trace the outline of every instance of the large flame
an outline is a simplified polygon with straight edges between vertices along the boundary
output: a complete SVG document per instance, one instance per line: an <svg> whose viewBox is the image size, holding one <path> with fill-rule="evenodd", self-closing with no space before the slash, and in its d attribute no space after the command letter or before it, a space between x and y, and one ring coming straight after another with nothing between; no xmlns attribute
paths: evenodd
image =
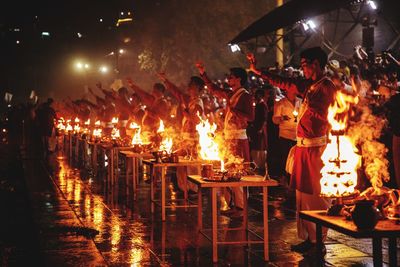
<svg viewBox="0 0 400 267"><path fill-rule="evenodd" d="M329 141L321 157L324 164L324 166L321 171L322 177L320 181L321 187L321 194L325 196L335 197L349 195L354 193L357 182L357 170L360 165L361 159L353 142L350 137L345 135L345 131L347 127L350 109L352 105L358 102L358 98L341 92L337 92L334 104L329 107L328 114L328 120L332 128L332 129L329 135Z"/></svg>
<svg viewBox="0 0 400 267"><path fill-rule="evenodd" d="M199 139L200 149L199 153L200 157L204 160L216 160L220 161L221 160L218 143L216 142L215 141L215 132L218 126L214 123L211 125L208 120L204 121L205 120L201 120L199 124L196 125L196 129L199 135Z"/></svg>
<svg viewBox="0 0 400 267"><path fill-rule="evenodd" d="M225 171L223 158L220 151L218 143L215 140L215 134L217 127L216 123L210 124L207 118L205 121L200 118L200 123L196 125L196 129L199 135L199 141L200 149L199 154L202 160L213 160L221 162L221 171Z"/></svg>

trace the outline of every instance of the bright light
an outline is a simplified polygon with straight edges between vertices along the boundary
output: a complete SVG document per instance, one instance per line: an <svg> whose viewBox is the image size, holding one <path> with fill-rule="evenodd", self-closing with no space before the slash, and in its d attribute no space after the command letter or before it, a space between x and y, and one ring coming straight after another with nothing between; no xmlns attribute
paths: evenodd
<svg viewBox="0 0 400 267"><path fill-rule="evenodd" d="M120 49L119 52L121 54L123 54L125 52L124 49Z"/></svg>
<svg viewBox="0 0 400 267"><path fill-rule="evenodd" d="M17 39L16 44L20 44L20 41L18 40Z"/></svg>
<svg viewBox="0 0 400 267"><path fill-rule="evenodd" d="M371 0L369 1L367 1L367 3L370 7L371 9L376 10L377 8L376 2Z"/></svg>
<svg viewBox="0 0 400 267"><path fill-rule="evenodd" d="M42 32L42 36L50 36L50 33L48 32Z"/></svg>
<svg viewBox="0 0 400 267"><path fill-rule="evenodd" d="M15 28L14 31L15 32L20 32L20 29L19 28Z"/></svg>
<svg viewBox="0 0 400 267"><path fill-rule="evenodd" d="M83 64L80 62L76 63L77 70L78 69L82 69L83 68Z"/></svg>
<svg viewBox="0 0 400 267"><path fill-rule="evenodd" d="M241 51L240 47L236 44L229 44L230 48L233 53Z"/></svg>
<svg viewBox="0 0 400 267"><path fill-rule="evenodd" d="M125 15L124 14L124 12L120 12L121 16Z"/></svg>
<svg viewBox="0 0 400 267"><path fill-rule="evenodd" d="M313 30L316 29L317 26L316 25L314 21L312 20L307 20L306 22L302 22L302 25L305 31L308 31L309 29Z"/></svg>
<svg viewBox="0 0 400 267"><path fill-rule="evenodd" d="M107 73L108 71L108 67L106 66L101 66L99 69L100 72L103 73Z"/></svg>
<svg viewBox="0 0 400 267"><path fill-rule="evenodd" d="M81 38L82 36L82 34L78 32L77 34L78 38Z"/></svg>
<svg viewBox="0 0 400 267"><path fill-rule="evenodd" d="M103 22L103 19L101 18L100 17L99 22Z"/></svg>
<svg viewBox="0 0 400 267"><path fill-rule="evenodd" d="M84 64L85 69L89 69L90 67L90 65L86 63L85 66Z"/></svg>

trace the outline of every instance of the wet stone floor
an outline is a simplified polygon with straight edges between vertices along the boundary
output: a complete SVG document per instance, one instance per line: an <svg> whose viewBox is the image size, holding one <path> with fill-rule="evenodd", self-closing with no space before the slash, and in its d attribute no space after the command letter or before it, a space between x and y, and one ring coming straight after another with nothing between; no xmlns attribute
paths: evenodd
<svg viewBox="0 0 400 267"><path fill-rule="evenodd" d="M269 226L270 262L264 263L262 245L252 245L248 248L240 245L220 245L218 251L219 260L218 264L212 264L212 247L210 241L198 232L197 223L197 212L195 208L183 209L167 209L165 223L161 221L160 208L156 207L155 213L151 214L150 203L150 185L141 180L137 194L137 199L133 200L133 192L126 192L124 177L120 176L119 183L114 185L113 189L107 188L104 175L90 176L78 169L71 167L65 159L58 157L56 161L57 166L51 177L73 213L65 212L64 217L57 218L58 222L66 227L71 226L77 220L87 229L94 229L93 238L86 239L86 243L93 243L104 260L91 263L96 266L106 265L111 266L314 266L316 260L291 251L289 245L298 243L296 232L295 210L289 205L284 204L283 188L270 188L269 193ZM326 244L327 251L325 266L372 266L372 244L370 240L354 239L330 230ZM259 192L250 192L249 205L249 224L257 233L262 234L263 230L262 226L261 197ZM232 221L227 217L219 216L219 225L224 226L237 226L242 223L236 220ZM218 234L226 240L231 240L244 234L234 234L222 231ZM208 194L204 194L203 212L208 214L210 210ZM171 183L166 197L178 198L180 193L173 190ZM387 240L383 240L383 256L388 263ZM86 247L75 248L78 254L91 244L80 243ZM209 215L204 222L212 223ZM73 214L76 218L70 218Z"/></svg>

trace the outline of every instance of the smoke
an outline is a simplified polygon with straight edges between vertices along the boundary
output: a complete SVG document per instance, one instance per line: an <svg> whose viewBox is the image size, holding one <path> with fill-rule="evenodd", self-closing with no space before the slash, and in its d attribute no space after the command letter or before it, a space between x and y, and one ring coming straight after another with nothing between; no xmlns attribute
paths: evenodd
<svg viewBox="0 0 400 267"><path fill-rule="evenodd" d="M384 118L374 115L368 105L368 101L364 100L357 104L358 120L354 121L351 121L350 126L348 130L348 134L352 139L355 145L360 148L366 175L375 189L383 186L383 181L387 182L390 178L388 167L389 167L389 162L386 157L388 150L383 143L379 142L378 140L381 136L382 131L386 124L386 120Z"/></svg>

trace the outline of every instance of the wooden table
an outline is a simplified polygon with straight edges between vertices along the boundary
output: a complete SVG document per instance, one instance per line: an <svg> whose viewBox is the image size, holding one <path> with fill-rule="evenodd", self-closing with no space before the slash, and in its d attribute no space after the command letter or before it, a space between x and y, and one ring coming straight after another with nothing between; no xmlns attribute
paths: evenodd
<svg viewBox="0 0 400 267"><path fill-rule="evenodd" d="M180 158L178 163L159 163L153 160L143 160L143 164L150 166L150 170L151 174L150 173L151 195L151 212L154 213L154 206L157 201L155 198L155 181L156 183L155 171L157 168L161 170L161 213L162 221L165 221L166 216L165 213L165 209L173 207L174 208L180 208L197 207L189 204L188 201L187 179L185 179L184 184L185 184L184 197L185 205L166 205L166 188L165 173L168 167L181 167L196 166L200 166L205 162L201 161L185 160Z"/></svg>
<svg viewBox="0 0 400 267"><path fill-rule="evenodd" d="M268 186L277 186L278 182L274 180L263 180L263 176L250 176L242 177L242 181L230 182L211 182L205 181L198 175L189 175L188 180L198 186L198 221L199 231L208 239L212 242L213 252L213 261L214 263L218 262L218 244L239 244L262 243L264 244L264 260L269 261L268 230ZM246 230L246 240L225 242L227 241L218 241L218 233L217 216L218 212L217 205L217 190L226 187L243 187L244 191L244 196L247 196L247 187L263 187L263 224L264 230L263 237L261 237L248 228L248 212L247 197L244 198L243 217L243 228L227 228L223 230ZM211 238L203 231L202 214L202 188L211 188L212 220L212 234ZM249 240L248 232L249 233L256 235L260 241L255 241Z"/></svg>
<svg viewBox="0 0 400 267"><path fill-rule="evenodd" d="M152 159L153 155L150 153L138 153L128 150L123 150L118 152L125 157L126 183L127 186L126 189L127 194L129 194L129 187L128 189L129 182L128 163L128 159L131 159L132 167L132 178L133 196L135 201L137 197L136 190L137 190L137 186L139 183L139 161L145 159Z"/></svg>
<svg viewBox="0 0 400 267"><path fill-rule="evenodd" d="M358 230L353 221L346 220L343 216L327 216L325 210L320 210L316 211L300 211L299 215L301 219L307 220L315 223L316 225L317 250L322 262L322 227L326 227L355 238L372 238L373 242L373 260L374 266L382 266L382 238L389 238L389 266L397 266L397 253L396 238L400 236L400 225L390 220L380 220L374 230Z"/></svg>

